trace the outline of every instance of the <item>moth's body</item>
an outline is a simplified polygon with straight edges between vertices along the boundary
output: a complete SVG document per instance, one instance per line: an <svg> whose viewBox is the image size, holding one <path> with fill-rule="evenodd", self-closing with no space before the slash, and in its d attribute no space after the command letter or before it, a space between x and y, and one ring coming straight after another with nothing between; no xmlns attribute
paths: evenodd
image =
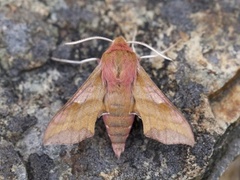
<svg viewBox="0 0 240 180"><path fill-rule="evenodd" d="M120 154L124 151L125 143L131 129L134 118L133 112L134 102L132 91L137 72L137 66L139 65L139 61L136 55L126 44L125 39L119 38L115 40L117 44L114 48L110 48L103 54L100 65L102 68L102 78L103 82L106 86L107 93L104 98L104 102L106 113L103 117L104 122L109 136L111 140L113 149L116 155L120 158Z"/></svg>
<svg viewBox="0 0 240 180"><path fill-rule="evenodd" d="M129 134L136 113L142 120L144 134L149 137L165 144L186 144L193 146L195 142L190 126L184 117L151 80L140 64L137 56L122 37L118 37L103 55L100 62L88 79L69 101L65 105L53 118L49 124L44 136L44 144L72 144L77 143L85 139L93 136L97 117L102 116L115 153L118 158L124 150L126 140Z"/></svg>

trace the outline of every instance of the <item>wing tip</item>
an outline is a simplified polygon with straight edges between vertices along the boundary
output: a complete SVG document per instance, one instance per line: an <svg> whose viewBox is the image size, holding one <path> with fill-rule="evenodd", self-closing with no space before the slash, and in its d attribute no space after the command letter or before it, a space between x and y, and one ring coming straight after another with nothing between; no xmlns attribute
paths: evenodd
<svg viewBox="0 0 240 180"><path fill-rule="evenodd" d="M68 145L78 143L84 140L85 139L92 137L94 134L89 130L85 128L84 128L79 131L73 130L68 130L62 131L58 133L51 136L50 136L47 134L44 135L43 141L43 145Z"/></svg>
<svg viewBox="0 0 240 180"><path fill-rule="evenodd" d="M179 133L175 131L169 130L158 130L155 128L153 128L144 134L148 137L156 140L164 144L169 144L167 145L174 144L184 144L188 145L192 147L194 146L196 142L195 143L194 137L192 132L187 135Z"/></svg>

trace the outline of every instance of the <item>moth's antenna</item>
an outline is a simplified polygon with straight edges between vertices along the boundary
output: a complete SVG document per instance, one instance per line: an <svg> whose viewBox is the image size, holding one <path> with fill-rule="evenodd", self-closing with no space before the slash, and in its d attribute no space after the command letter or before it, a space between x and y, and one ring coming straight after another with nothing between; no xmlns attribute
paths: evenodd
<svg viewBox="0 0 240 180"><path fill-rule="evenodd" d="M100 59L98 58L88 58L80 61L76 61L72 60L64 59L59 58L51 57L52 60L64 63L78 64L82 64L87 62L96 61ZM82 43L87 41L100 39L101 40L110 41L108 42L113 42L113 40L111 40L111 39L99 36L95 36L91 37L83 39L76 41L65 43L65 45L73 45Z"/></svg>
<svg viewBox="0 0 240 180"><path fill-rule="evenodd" d="M181 39L180 39L175 43L173 44L169 47L163 51L159 52L163 54L165 53L174 47L183 40ZM144 56L141 56L140 59L154 58L158 56L159 55L148 55Z"/></svg>
<svg viewBox="0 0 240 180"><path fill-rule="evenodd" d="M82 64L87 62L96 61L100 59L98 58L89 58L79 61L70 60L66 59L62 59L53 57L50 58L55 61L64 63L77 64Z"/></svg>
<svg viewBox="0 0 240 180"><path fill-rule="evenodd" d="M152 47L144 43L136 41L129 41L126 43L134 44L138 44L146 47L158 54L160 56L164 58L165 59L172 61L172 59L166 56L161 52L159 52Z"/></svg>
<svg viewBox="0 0 240 180"><path fill-rule="evenodd" d="M137 31L136 27L133 34L133 38L132 41L135 41L137 32ZM132 47L131 45L133 52L137 53L136 52L136 50L134 44L132 42Z"/></svg>
<svg viewBox="0 0 240 180"><path fill-rule="evenodd" d="M182 39L179 39L178 41L173 44L163 51L160 53L165 53L174 47L182 41Z"/></svg>
<svg viewBox="0 0 240 180"><path fill-rule="evenodd" d="M86 38L81 40L70 42L64 44L67 45L71 45L80 44L80 43L92 40L94 40L98 39L107 41L112 42L114 41L112 40L111 39L99 36L94 36L92 37Z"/></svg>
<svg viewBox="0 0 240 180"><path fill-rule="evenodd" d="M150 58L148 59L154 58L160 55L144 55L146 56L141 56L140 59L147 59Z"/></svg>

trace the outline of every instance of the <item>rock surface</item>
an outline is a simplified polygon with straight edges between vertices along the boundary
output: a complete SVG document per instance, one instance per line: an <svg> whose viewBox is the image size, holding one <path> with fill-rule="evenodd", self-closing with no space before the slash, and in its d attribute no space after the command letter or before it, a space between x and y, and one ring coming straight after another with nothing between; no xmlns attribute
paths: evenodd
<svg viewBox="0 0 240 180"><path fill-rule="evenodd" d="M68 1L64 0L44 1L36 0L14 1L1 0L0 5L0 135L0 179L130 179L192 179L196 178L215 179L222 175L230 162L240 154L239 128L240 112L240 1L189 1L185 0L165 1L113 1L109 0L101 1ZM142 65L160 88L179 109L188 120L192 127L196 142L193 148L183 145L165 145L145 137L142 131L142 124L140 119L135 120L131 133L127 140L125 151L119 160L115 157L103 123L101 119L97 121L94 137L71 146L42 146L42 138L46 126L53 116L74 93L87 78L95 67L97 63L88 63L81 65L61 64L50 60L51 56L62 58L79 60L92 57L99 57L110 44L103 41L85 43L74 46L64 46L63 43L97 35L112 38L122 35L128 40L132 40L135 35L137 41L145 42L160 51L165 50L170 47L165 54L175 60L171 62L156 58L141 61ZM135 46L139 55L147 55L151 52L140 46Z"/></svg>

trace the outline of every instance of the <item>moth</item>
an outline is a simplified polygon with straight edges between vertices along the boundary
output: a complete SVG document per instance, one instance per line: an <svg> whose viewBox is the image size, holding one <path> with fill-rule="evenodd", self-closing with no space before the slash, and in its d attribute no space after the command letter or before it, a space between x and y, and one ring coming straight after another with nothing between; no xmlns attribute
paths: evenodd
<svg viewBox="0 0 240 180"><path fill-rule="evenodd" d="M72 144L80 142L94 135L95 123L97 119L102 116L109 137L111 141L114 153L119 158L125 147L125 143L131 129L134 119L136 115L142 119L144 135L165 144L185 144L193 146L195 142L191 128L187 121L184 117L155 84L148 75L140 64L138 56L136 54L128 44L123 37L117 37L112 43L108 49L104 52L98 65L86 81L66 104L57 113L50 122L45 132L43 141L44 145L57 144Z"/></svg>

